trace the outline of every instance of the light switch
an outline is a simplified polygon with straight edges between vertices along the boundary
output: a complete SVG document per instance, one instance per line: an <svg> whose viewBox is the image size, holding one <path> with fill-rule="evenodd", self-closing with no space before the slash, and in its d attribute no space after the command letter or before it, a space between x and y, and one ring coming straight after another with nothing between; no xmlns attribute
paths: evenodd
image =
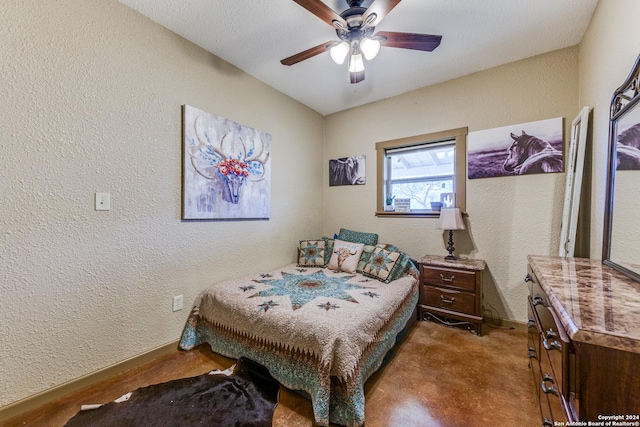
<svg viewBox="0 0 640 427"><path fill-rule="evenodd" d="M95 209L98 211L109 211L110 209L110 193L96 193L95 196Z"/></svg>

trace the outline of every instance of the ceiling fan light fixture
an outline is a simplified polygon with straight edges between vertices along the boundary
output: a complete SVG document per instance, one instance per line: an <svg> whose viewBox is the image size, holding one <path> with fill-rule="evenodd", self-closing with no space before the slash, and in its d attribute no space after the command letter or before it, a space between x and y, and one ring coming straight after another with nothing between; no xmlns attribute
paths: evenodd
<svg viewBox="0 0 640 427"><path fill-rule="evenodd" d="M349 63L349 72L352 73L357 73L365 70L362 54L358 51L354 50L350 56Z"/></svg>
<svg viewBox="0 0 640 427"><path fill-rule="evenodd" d="M339 65L343 64L349 51L349 44L345 41L343 41L334 46L330 50L330 55L332 59L335 63Z"/></svg>
<svg viewBox="0 0 640 427"><path fill-rule="evenodd" d="M380 49L381 45L380 41L374 38L364 37L360 42L360 48L366 59L370 60L374 59L377 55Z"/></svg>

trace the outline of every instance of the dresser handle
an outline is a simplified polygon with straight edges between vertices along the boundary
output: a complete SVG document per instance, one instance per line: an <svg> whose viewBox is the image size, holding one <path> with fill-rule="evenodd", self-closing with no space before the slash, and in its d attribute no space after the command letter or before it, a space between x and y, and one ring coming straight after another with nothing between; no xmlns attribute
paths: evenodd
<svg viewBox="0 0 640 427"><path fill-rule="evenodd" d="M553 341L550 343L548 342L546 338L543 341L543 345L546 350L548 351L552 350L556 350L561 351L562 347L561 343L560 343L557 341Z"/></svg>
<svg viewBox="0 0 640 427"><path fill-rule="evenodd" d="M545 374L541 385L542 391L546 394L551 394L558 395L558 391L557 390L553 385L549 387L545 387L545 382L550 381L555 383L555 380L548 374L549 373Z"/></svg>
<svg viewBox="0 0 640 427"><path fill-rule="evenodd" d="M455 278L456 277L452 275L450 278L446 278L442 275L444 274L440 274L440 277L443 282L452 283L454 280Z"/></svg>
<svg viewBox="0 0 640 427"><path fill-rule="evenodd" d="M533 306L539 305L543 305L544 301L540 295L536 294L537 295L532 298L532 302Z"/></svg>
<svg viewBox="0 0 640 427"><path fill-rule="evenodd" d="M536 325L535 320L530 318L531 319L528 319L527 327L529 328L537 326Z"/></svg>
<svg viewBox="0 0 640 427"><path fill-rule="evenodd" d="M527 274L524 279L525 283L528 282L532 282L533 280L530 274Z"/></svg>
<svg viewBox="0 0 640 427"><path fill-rule="evenodd" d="M455 297L451 297L451 299L447 299L442 295L440 295L441 300L442 302L447 304L451 304L455 301Z"/></svg>
<svg viewBox="0 0 640 427"><path fill-rule="evenodd" d="M553 424L549 419L545 417L543 421L542 427L552 427L553 425Z"/></svg>
<svg viewBox="0 0 640 427"><path fill-rule="evenodd" d="M529 347L528 350L528 357L529 359L534 358L532 359L537 359L537 355L534 347Z"/></svg>
<svg viewBox="0 0 640 427"><path fill-rule="evenodd" d="M549 330L545 332L546 338L552 338L557 336L557 334L550 328Z"/></svg>

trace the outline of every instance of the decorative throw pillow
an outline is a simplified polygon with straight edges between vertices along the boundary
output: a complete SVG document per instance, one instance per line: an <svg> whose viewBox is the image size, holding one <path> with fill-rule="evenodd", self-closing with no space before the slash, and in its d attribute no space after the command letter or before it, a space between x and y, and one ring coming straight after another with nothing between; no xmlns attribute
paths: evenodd
<svg viewBox="0 0 640 427"><path fill-rule="evenodd" d="M378 235L374 233L359 232L346 229L340 229L337 239L345 241L357 243L361 243L367 245L376 245L378 241Z"/></svg>
<svg viewBox="0 0 640 427"><path fill-rule="evenodd" d="M299 245L298 262L298 266L308 266L321 267L325 265L325 247L326 241L322 238L317 240L301 240Z"/></svg>
<svg viewBox="0 0 640 427"><path fill-rule="evenodd" d="M377 279L384 282L388 283L387 279L390 279L392 271L401 255L401 252L392 252L382 248L375 248L368 262L363 269L363 274Z"/></svg>
<svg viewBox="0 0 640 427"><path fill-rule="evenodd" d="M376 246L387 250L391 252L399 252L399 251L398 247L392 244L381 243L377 243Z"/></svg>
<svg viewBox="0 0 640 427"><path fill-rule="evenodd" d="M356 273L357 265L365 245L361 243L356 243L339 240L334 240L334 246L328 267L329 269L342 271L350 273Z"/></svg>
<svg viewBox="0 0 640 427"><path fill-rule="evenodd" d="M365 245L356 270L358 273L362 273L365 266L368 262L375 248L381 248L386 249L391 252L399 250L395 245L379 243L374 246L370 245Z"/></svg>
<svg viewBox="0 0 640 427"><path fill-rule="evenodd" d="M325 267L329 264L331 256L332 256L334 244L334 238L326 237L322 237L325 241L325 257L324 255L325 260L324 265Z"/></svg>
<svg viewBox="0 0 640 427"><path fill-rule="evenodd" d="M385 283L388 283L405 275L406 274L410 274L417 278L419 277L418 272L416 268L413 264L409 255L405 253L401 253L401 254L391 272Z"/></svg>
<svg viewBox="0 0 640 427"><path fill-rule="evenodd" d="M356 269L357 273L362 273L365 266L369 260L375 248L375 246L369 245L365 245Z"/></svg>

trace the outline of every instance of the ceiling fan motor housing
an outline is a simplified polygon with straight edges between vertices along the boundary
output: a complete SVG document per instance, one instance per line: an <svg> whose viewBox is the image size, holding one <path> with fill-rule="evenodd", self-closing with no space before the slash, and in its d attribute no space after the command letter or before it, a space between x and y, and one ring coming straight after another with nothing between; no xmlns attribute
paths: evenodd
<svg viewBox="0 0 640 427"><path fill-rule="evenodd" d="M341 40L349 42L371 36L376 28L372 26L363 25L362 17L367 9L359 6L353 6L339 14L347 22L347 28L336 28L336 34ZM354 2L349 2L350 4L355 3L360 4L359 0Z"/></svg>

